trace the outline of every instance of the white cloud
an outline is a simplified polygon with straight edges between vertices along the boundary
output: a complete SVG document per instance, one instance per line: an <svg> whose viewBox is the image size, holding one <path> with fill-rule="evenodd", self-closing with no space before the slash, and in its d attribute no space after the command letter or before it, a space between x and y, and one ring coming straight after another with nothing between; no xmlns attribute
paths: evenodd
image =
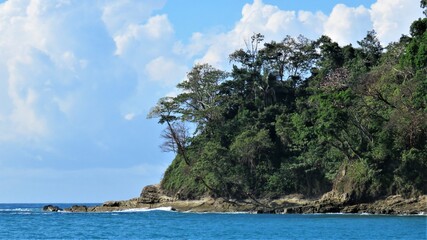
<svg viewBox="0 0 427 240"><path fill-rule="evenodd" d="M0 39L0 143L6 141L37 141L63 137L57 133L70 132L77 129L85 135L98 131L105 125L96 122L111 124L107 117L121 112L133 112L140 113L141 105L149 104L146 83L152 75L152 83L176 83L181 77L173 76L185 72L183 65L177 64L176 56L169 53L173 46L172 38L174 30L166 15L153 15L153 11L164 7L165 1L151 0L136 1L132 0L78 1L68 1L10 0L0 4L0 31L3 35ZM153 63L147 67L150 71L146 73L144 66L159 56L166 56L158 63L163 65L166 71L170 71L168 79L165 72L157 71ZM138 103L129 108L128 99L138 99Z"/></svg>
<svg viewBox="0 0 427 240"><path fill-rule="evenodd" d="M3 128L0 134L0 140L5 139L9 140L18 137L23 137L27 140L33 140L48 135L48 130L46 120L37 110L40 100L41 91L40 90L40 83L29 80L28 77L35 77L40 74L43 70L42 68L35 68L31 65L41 62L36 56L32 56L30 52L22 55L18 55L10 59L5 61L7 65L7 84L8 88L3 90L5 95L8 96L7 101L10 104L11 108L2 111L5 119L1 127Z"/></svg>
<svg viewBox="0 0 427 240"><path fill-rule="evenodd" d="M165 85L174 86L178 83L179 79L180 81L185 74L187 70L187 66L178 63L171 59L161 56L156 58L151 61L146 65L145 69L148 75L150 80L158 81Z"/></svg>
<svg viewBox="0 0 427 240"><path fill-rule="evenodd" d="M371 6L371 17L373 24L373 26L377 33L380 40L385 43L388 43L392 41L397 41L400 34L409 34L409 27L412 22L419 17L423 17L419 5L420 0L376 0L378 1Z"/></svg>
<svg viewBox="0 0 427 240"><path fill-rule="evenodd" d="M133 24L138 23L142 20L150 18L153 11L157 10L162 8L166 2L166 0L141 0L137 1L131 0L118 0L114 1L106 1L102 8L102 19L106 26L111 36L115 36L122 33L128 28L128 26Z"/></svg>
<svg viewBox="0 0 427 240"><path fill-rule="evenodd" d="M135 113L128 113L124 115L124 119L128 121L130 121L134 119L136 115Z"/></svg>
<svg viewBox="0 0 427 240"><path fill-rule="evenodd" d="M314 13L305 11L292 11L282 10L275 6L265 4L260 0L256 0L251 4L247 4L243 7L241 19L235 24L234 28L227 32L215 34L205 34L199 33L193 36L190 42L187 46L178 45L179 52L187 52L192 56L203 55L194 62L209 63L217 67L226 67L228 64L228 55L240 48L245 48L245 41L247 42L254 33L260 33L264 35L267 42L273 40L280 41L287 35L296 36L300 34L313 38L321 35L323 28L321 27L327 18L323 13L319 12Z"/></svg>
<svg viewBox="0 0 427 240"><path fill-rule="evenodd" d="M360 6L356 8L348 7L343 4L339 4L334 7L328 19L324 25L324 33L330 37L335 41L343 45L356 42L354 40L359 40L366 36L367 31L372 29L372 24L370 20L370 10L363 6Z"/></svg>
<svg viewBox="0 0 427 240"><path fill-rule="evenodd" d="M147 23L143 25L135 24L129 24L122 34L115 35L114 40L116 44L116 48L115 55L123 55L127 51L133 51L138 48L138 44L143 45L145 40L156 41L164 41L164 39L170 38L173 33L173 29L172 26L168 20L166 15L160 15L149 18Z"/></svg>
<svg viewBox="0 0 427 240"><path fill-rule="evenodd" d="M76 107L77 102L76 97L77 97L76 94L70 93L65 94L67 95L61 96L54 96L52 100L58 107L60 111L61 112L66 116L70 118L71 117L72 117L73 112Z"/></svg>
<svg viewBox="0 0 427 240"><path fill-rule="evenodd" d="M210 45L210 43L207 38L205 34L198 32L194 32L191 37L188 45L184 45L181 41L177 41L174 46L173 51L175 54L180 55L186 56L188 58L192 58L201 53Z"/></svg>
<svg viewBox="0 0 427 240"><path fill-rule="evenodd" d="M46 135L48 130L47 128L45 119L42 117L37 115L36 111L34 109L36 102L37 104L38 95L33 89L29 88L22 98L16 96L12 96L15 108L11 114L10 113L9 119L12 123L12 128L15 133L21 136L27 136L31 140L35 137L42 136Z"/></svg>
<svg viewBox="0 0 427 240"><path fill-rule="evenodd" d="M147 36L151 38L152 39L157 40L161 38L168 38L174 31L172 26L169 21L167 17L167 15L159 15L152 17L148 20L147 24L143 26L143 28L147 34Z"/></svg>
<svg viewBox="0 0 427 240"><path fill-rule="evenodd" d="M175 46L175 52L189 56L202 56L194 62L209 63L217 67L228 68L228 55L239 48L245 48L245 44L255 32L265 35L265 41L280 41L287 35L296 36L301 34L311 39L316 39L323 34L327 35L342 45L351 44L356 45L358 40L363 39L368 31L374 29L378 32L378 36L384 45L399 38L402 33L407 33L411 22L421 15L418 0L379 0L370 7L361 5L357 7L349 7L343 4L338 4L332 9L332 13L328 16L321 12L299 11L292 11L284 10L272 5L264 4L262 0L254 0L253 4L246 4L242 9L242 15L240 19L231 30L214 34L210 33L195 33L191 38L189 44L184 45L179 41Z"/></svg>
<svg viewBox="0 0 427 240"><path fill-rule="evenodd" d="M115 36L114 40L116 44L116 49L115 54L118 55L122 55L125 51L129 49L130 46L132 41L137 41L140 36L142 31L141 26L132 24L127 27L127 29L123 34Z"/></svg>
<svg viewBox="0 0 427 240"><path fill-rule="evenodd" d="M323 25L327 20L328 16L327 16L323 13L319 11L315 12L315 13L307 11L299 11L298 14L298 21L302 24L304 31L314 33L309 37L314 37L314 35L317 35L323 33ZM309 35L311 34L304 33L304 35Z"/></svg>
<svg viewBox="0 0 427 240"><path fill-rule="evenodd" d="M87 66L86 60L80 58L70 49L66 49L67 44L70 48L67 28L60 24L66 25L68 19L61 14L68 6L67 2L20 1L13 0L0 4L0 31L2 35L0 42L0 69L0 86L8 86L0 89L3 104L0 105L0 113L2 121L0 127L0 139L15 140L21 139L35 141L46 136L52 132L50 128L51 120L47 113L52 111L56 105L51 98L63 83L74 78L75 72Z"/></svg>

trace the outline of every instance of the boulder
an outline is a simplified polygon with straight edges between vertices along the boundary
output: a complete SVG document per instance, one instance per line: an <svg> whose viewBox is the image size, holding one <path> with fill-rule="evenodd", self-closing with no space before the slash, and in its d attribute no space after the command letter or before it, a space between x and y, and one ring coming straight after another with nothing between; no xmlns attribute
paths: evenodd
<svg viewBox="0 0 427 240"><path fill-rule="evenodd" d="M108 201L102 204L104 205L101 206L106 207L120 207L122 205L120 201Z"/></svg>
<svg viewBox="0 0 427 240"><path fill-rule="evenodd" d="M86 212L88 211L88 207L83 205L74 205L70 208L65 209L66 211L73 212Z"/></svg>
<svg viewBox="0 0 427 240"><path fill-rule="evenodd" d="M145 204L152 204L159 203L161 198L161 193L157 185L149 185L144 187L140 195L139 202Z"/></svg>
<svg viewBox="0 0 427 240"><path fill-rule="evenodd" d="M62 211L62 209L57 206L51 205L47 205L43 207L43 211L54 212Z"/></svg>

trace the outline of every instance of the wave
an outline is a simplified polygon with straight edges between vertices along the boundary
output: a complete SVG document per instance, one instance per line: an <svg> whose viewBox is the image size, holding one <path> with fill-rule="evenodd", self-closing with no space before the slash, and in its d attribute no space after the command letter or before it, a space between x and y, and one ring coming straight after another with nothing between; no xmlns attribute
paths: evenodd
<svg viewBox="0 0 427 240"><path fill-rule="evenodd" d="M117 211L112 211L115 212L124 212L126 213L141 212L160 211L172 212L175 211L172 207L159 207L157 208L137 208L121 210Z"/></svg>
<svg viewBox="0 0 427 240"><path fill-rule="evenodd" d="M185 211L181 213L199 214L217 214L228 215L245 214L254 214L254 213L249 211L243 212L245 211L235 212L200 212L194 211L188 210L190 211Z"/></svg>
<svg viewBox="0 0 427 240"><path fill-rule="evenodd" d="M0 212L33 212L34 210L35 209L25 208L10 208L8 209L0 209Z"/></svg>

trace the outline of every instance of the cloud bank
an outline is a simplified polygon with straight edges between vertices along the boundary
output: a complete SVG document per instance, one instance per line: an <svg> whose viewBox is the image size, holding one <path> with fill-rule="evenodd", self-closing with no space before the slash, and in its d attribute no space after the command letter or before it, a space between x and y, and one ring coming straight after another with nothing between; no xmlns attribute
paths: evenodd
<svg viewBox="0 0 427 240"><path fill-rule="evenodd" d="M194 33L188 45L177 44L176 50L180 53L185 53L191 56L199 56L195 62L207 62L219 67L227 66L228 55L235 50L244 47L244 43L255 33L261 33L266 36L266 41L274 40L279 41L287 35L296 36L300 34L312 39L316 39L322 34L327 35L341 45L353 44L357 46L357 41L362 39L370 29L376 30L379 39L384 46L393 41L397 41L402 34L408 34L410 24L417 18L422 16L418 0L379 0L370 6L349 7L343 4L337 4L332 10L329 16L322 12L298 11L288 11L265 3L261 0L254 0L253 4L247 4L243 7L241 18L230 31L213 34L199 33Z"/></svg>
<svg viewBox="0 0 427 240"><path fill-rule="evenodd" d="M0 101L0 141L27 141L35 143L43 139L55 136L59 130L80 124L87 125L87 132L97 124L98 120L108 115L119 115L131 110L125 105L133 98L148 98L141 93L146 80L175 85L183 76L168 78L159 66L166 65L167 69L185 75L186 67L179 64L177 57L168 52L174 30L166 15L152 15L153 11L164 6L164 1L88 1L84 2L64 1L10 0L0 5L0 31L2 35L0 42Z"/></svg>

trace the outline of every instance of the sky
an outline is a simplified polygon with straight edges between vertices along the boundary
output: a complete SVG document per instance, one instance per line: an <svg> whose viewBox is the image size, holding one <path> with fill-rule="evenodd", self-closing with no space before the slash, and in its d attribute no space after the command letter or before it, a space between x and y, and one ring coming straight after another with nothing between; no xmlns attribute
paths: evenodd
<svg viewBox="0 0 427 240"><path fill-rule="evenodd" d="M334 0L327 1L311 0L226 0L208 1L186 0L95 0L91 1L65 0L0 0L0 203L100 202L138 197L143 186L159 182L175 154L162 152L160 148L162 127L155 119L146 119L147 114L160 97L178 95L175 85L186 79L186 74L195 63L207 63L222 69L229 69L228 55L237 49L244 47L244 43L253 33L262 33L267 41L279 41L287 35L295 36L302 34L314 40L325 33L341 45L355 44L374 28L383 46L398 40L401 34L408 34L410 23L423 15L418 0Z"/></svg>

